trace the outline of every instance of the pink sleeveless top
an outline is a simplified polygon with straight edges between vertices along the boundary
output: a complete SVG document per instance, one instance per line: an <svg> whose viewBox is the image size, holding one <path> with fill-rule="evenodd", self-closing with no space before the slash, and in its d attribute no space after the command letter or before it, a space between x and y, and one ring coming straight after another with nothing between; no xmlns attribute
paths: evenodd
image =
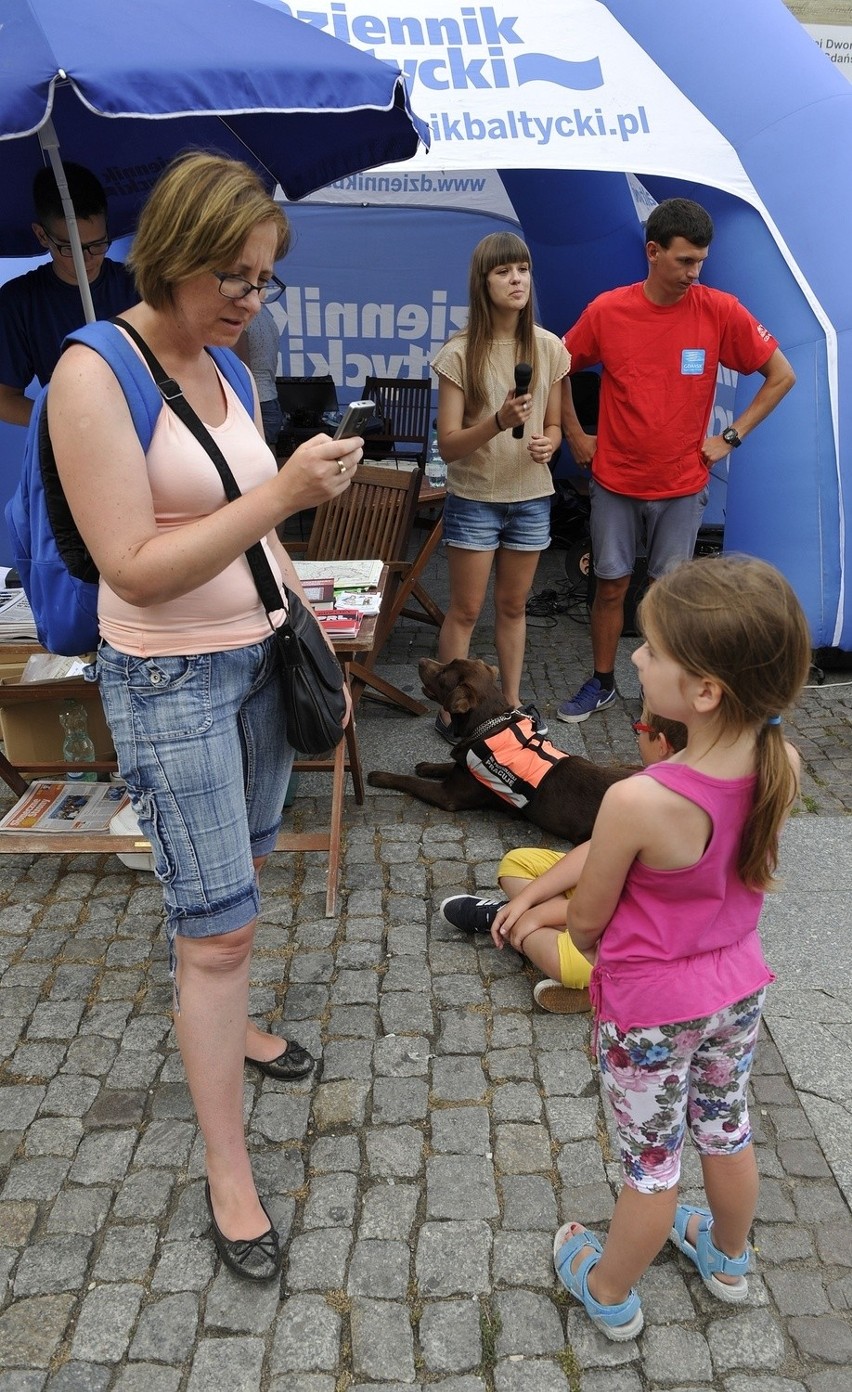
<svg viewBox="0 0 852 1392"><path fill-rule="evenodd" d="M268 636L271 629L244 554L209 581L180 597L144 608L131 605L114 593L101 576L99 588L98 616L101 635L120 652L142 657L193 654L229 650L257 644ZM157 420L146 458L158 532L176 529L227 505L221 478L207 452L170 408L162 409ZM226 458L242 492L247 492L275 474L275 461L252 420L227 381L219 373L228 409L222 425L206 427ZM282 579L277 561L264 538L261 543L277 580ZM277 624L284 614L274 616Z"/></svg>
<svg viewBox="0 0 852 1392"><path fill-rule="evenodd" d="M747 996L774 979L764 959L757 924L765 895L744 885L736 869L742 830L754 804L755 776L730 780L715 779L684 765L662 762L634 776L651 778L702 808L711 819L712 832L702 857L692 866L671 870L656 870L635 861L629 870L618 905L601 938L590 990L598 1019L613 1022L622 1030L681 1022L706 1016Z"/></svg>

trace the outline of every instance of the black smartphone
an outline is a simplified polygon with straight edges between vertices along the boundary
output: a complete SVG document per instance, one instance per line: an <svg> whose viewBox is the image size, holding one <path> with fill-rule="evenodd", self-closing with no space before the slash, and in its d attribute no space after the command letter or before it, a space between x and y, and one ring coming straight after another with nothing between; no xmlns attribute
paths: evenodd
<svg viewBox="0 0 852 1392"><path fill-rule="evenodd" d="M353 402L346 408L343 417L334 434L333 438L337 440L353 436L361 435L363 426L375 416L376 409L374 401L368 400L358 400Z"/></svg>

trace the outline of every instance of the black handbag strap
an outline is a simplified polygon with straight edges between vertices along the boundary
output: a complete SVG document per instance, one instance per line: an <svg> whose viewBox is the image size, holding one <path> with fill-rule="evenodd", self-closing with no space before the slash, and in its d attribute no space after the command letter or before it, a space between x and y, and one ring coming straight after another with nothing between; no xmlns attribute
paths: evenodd
<svg viewBox="0 0 852 1392"><path fill-rule="evenodd" d="M227 499L232 502L243 495L225 458L209 431L186 399L178 383L167 374L145 341L132 325L117 315L112 321L127 333L140 350L166 403L186 426L209 455L219 473ZM281 589L261 545L258 541L248 548L245 553L257 590L268 614L283 609ZM289 592L282 582L285 593L289 601Z"/></svg>

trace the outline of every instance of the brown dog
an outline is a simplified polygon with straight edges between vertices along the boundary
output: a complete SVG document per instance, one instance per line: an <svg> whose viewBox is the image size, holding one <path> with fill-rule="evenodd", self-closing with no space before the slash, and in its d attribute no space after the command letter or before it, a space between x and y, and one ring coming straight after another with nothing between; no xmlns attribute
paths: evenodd
<svg viewBox="0 0 852 1392"><path fill-rule="evenodd" d="M408 792L426 803L451 811L499 806L506 810L515 810L545 830L576 844L589 838L604 793L611 784L635 772L633 768L599 766L583 758L564 754L549 742L533 736L531 722L510 706L497 684L498 669L478 659L457 659L445 665L423 657L417 665L424 692L452 715L458 740L452 751L452 763L417 763L414 776L374 771L366 779L371 786Z"/></svg>

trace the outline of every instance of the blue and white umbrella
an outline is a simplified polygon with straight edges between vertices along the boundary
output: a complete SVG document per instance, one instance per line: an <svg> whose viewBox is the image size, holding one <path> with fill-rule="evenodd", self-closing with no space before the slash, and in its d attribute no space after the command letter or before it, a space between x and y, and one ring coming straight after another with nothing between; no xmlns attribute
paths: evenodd
<svg viewBox="0 0 852 1392"><path fill-rule="evenodd" d="M421 141L428 143L426 128L411 112L403 78L396 65L384 63L261 0L83 0L2 0L0 28L0 255L20 256L32 253L31 186L36 171L50 158L62 190L61 158L86 165L98 176L108 195L111 236L132 232L140 206L161 170L176 153L189 147L212 149L248 161L271 187L278 182L289 198L298 198L340 176L413 155ZM73 243L77 227L69 206L69 234Z"/></svg>

